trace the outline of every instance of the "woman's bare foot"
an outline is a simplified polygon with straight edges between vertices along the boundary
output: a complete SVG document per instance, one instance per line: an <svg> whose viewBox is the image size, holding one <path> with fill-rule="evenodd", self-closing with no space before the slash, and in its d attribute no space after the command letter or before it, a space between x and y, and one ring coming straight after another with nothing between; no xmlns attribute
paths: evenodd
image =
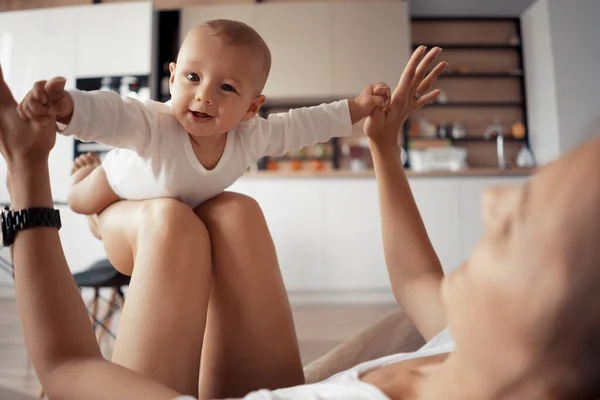
<svg viewBox="0 0 600 400"><path fill-rule="evenodd" d="M100 157L95 153L87 153L79 156L74 161L71 171L72 178L71 187L85 178L96 168L101 165ZM92 233L95 237L101 240L101 236L98 227L98 218L97 214L87 216L89 226Z"/></svg>

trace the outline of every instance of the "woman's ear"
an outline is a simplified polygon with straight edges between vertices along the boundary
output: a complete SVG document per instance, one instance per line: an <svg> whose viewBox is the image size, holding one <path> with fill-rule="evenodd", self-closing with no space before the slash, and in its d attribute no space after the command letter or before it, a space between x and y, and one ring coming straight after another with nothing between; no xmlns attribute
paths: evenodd
<svg viewBox="0 0 600 400"><path fill-rule="evenodd" d="M242 119L242 121L247 121L254 117L257 114L260 109L264 104L267 98L263 95L259 95L253 100L248 109L246 113Z"/></svg>
<svg viewBox="0 0 600 400"><path fill-rule="evenodd" d="M171 62L169 65L170 74L169 83L170 90L171 92L174 83L176 71L176 64L175 62Z"/></svg>

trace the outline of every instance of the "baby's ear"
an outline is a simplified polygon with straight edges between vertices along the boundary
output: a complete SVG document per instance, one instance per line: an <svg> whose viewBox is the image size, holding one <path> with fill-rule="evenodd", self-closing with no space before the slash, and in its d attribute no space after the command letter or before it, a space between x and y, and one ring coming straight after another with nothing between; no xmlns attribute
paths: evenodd
<svg viewBox="0 0 600 400"><path fill-rule="evenodd" d="M176 73L176 64L175 62L171 62L169 65L170 74L169 83L170 89L172 89L172 85L174 84L174 81Z"/></svg>
<svg viewBox="0 0 600 400"><path fill-rule="evenodd" d="M247 121L254 117L257 114L260 109L264 104L267 98L263 95L259 95L253 100L248 109L246 113L242 119L242 121Z"/></svg>

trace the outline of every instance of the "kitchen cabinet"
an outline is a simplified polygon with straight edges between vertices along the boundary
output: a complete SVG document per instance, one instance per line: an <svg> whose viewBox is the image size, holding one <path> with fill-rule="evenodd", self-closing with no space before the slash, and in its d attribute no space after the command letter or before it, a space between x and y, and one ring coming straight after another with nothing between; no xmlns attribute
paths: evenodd
<svg viewBox="0 0 600 400"><path fill-rule="evenodd" d="M58 76L64 76L67 80L66 88L73 88L75 80L75 36L78 7L60 8L0 13L0 60L6 81L19 102L32 87L34 82ZM66 199L70 178L69 173L73 156L73 139L59 136L49 158L51 181L54 198L62 200ZM8 193L6 189L6 166L3 159L0 162L0 201L8 201Z"/></svg>
<svg viewBox="0 0 600 400"><path fill-rule="evenodd" d="M370 1L368 2L341 2L333 3L332 21L330 31L331 40L332 96L337 97L357 96L365 85L382 81L394 89L410 54L410 43L409 32L410 26L408 2Z"/></svg>
<svg viewBox="0 0 600 400"><path fill-rule="evenodd" d="M329 96L331 92L332 61L331 57L330 26L331 4L318 2L300 3L268 3L256 5L256 23L255 28L263 38L271 50L272 58L272 69L264 93L269 99L297 99Z"/></svg>
<svg viewBox="0 0 600 400"><path fill-rule="evenodd" d="M324 185L315 185L312 180L292 181L280 180L274 181L263 181L242 182L233 185L231 189L248 195L256 199L261 206L270 229L275 245L283 278L289 291L322 291L326 289L324 278L326 261L323 243L325 239L323 227L327 220L323 206L324 190Z"/></svg>
<svg viewBox="0 0 600 400"><path fill-rule="evenodd" d="M459 213L459 194L460 180L443 178L415 178L409 180L412 192L421 215L427 232L440 261L445 273L447 273L458 266L461 261L459 228L461 223L461 217Z"/></svg>
<svg viewBox="0 0 600 400"><path fill-rule="evenodd" d="M151 71L151 60L153 36L153 9L151 1L140 2L105 4L78 7L77 24L77 34L75 46L76 64L76 76L81 77L93 77L135 75L149 75Z"/></svg>
<svg viewBox="0 0 600 400"><path fill-rule="evenodd" d="M324 233L325 264L321 266L326 284L328 290L342 291L353 291L374 290L389 291L390 283L384 257L377 187L374 179L360 180L347 180L341 179L333 182L324 182L324 187L327 195L322 206L325 211L325 217L321 227Z"/></svg>
<svg viewBox="0 0 600 400"><path fill-rule="evenodd" d="M63 75L67 80L66 89L75 87L75 77L137 74L149 76L151 68L152 19L153 15L151 2L127 3L31 10L0 13L0 59L5 77L16 99L20 101L36 81ZM49 160L53 195L56 200L66 200L70 179L70 170L73 157L73 140L59 135ZM2 159L0 165L0 200L8 201L8 194L5 188L6 167Z"/></svg>
<svg viewBox="0 0 600 400"><path fill-rule="evenodd" d="M377 187L374 178L260 178L244 177L229 189L254 197L262 208L274 240L284 281L292 300L300 298L304 301L350 301L358 303L372 301L394 301L384 258ZM465 261L483 232L483 225L480 216L480 195L486 187L500 185L522 185L528 177L409 177L409 183L429 237L446 274L458 267Z"/></svg>
<svg viewBox="0 0 600 400"><path fill-rule="evenodd" d="M253 27L255 26L255 11L256 7L252 4L227 4L223 5L211 4L213 5L191 6L182 8L180 14L180 42L182 42L185 36L190 29L197 25L210 20L219 19L229 19L243 22Z"/></svg>
<svg viewBox="0 0 600 400"><path fill-rule="evenodd" d="M270 48L272 56L272 68L264 93L270 101L304 99L308 102L356 96L366 84L383 81L394 87L409 56L409 15L407 2L378 1L365 2L341 1L320 2L322 1L215 5L206 5L183 8L181 19L181 38L193 25L209 19L220 18L236 19L247 23L256 29Z"/></svg>

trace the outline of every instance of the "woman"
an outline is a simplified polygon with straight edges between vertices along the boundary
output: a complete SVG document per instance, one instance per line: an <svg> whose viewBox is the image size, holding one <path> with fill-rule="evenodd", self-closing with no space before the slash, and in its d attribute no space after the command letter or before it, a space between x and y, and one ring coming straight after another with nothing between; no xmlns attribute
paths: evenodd
<svg viewBox="0 0 600 400"><path fill-rule="evenodd" d="M419 103L415 94L425 93L433 79L423 78L432 58L428 56L416 67L425 50L421 49L410 59L388 111L375 111L364 127L372 149L379 187L386 258L395 296L425 337L434 340L414 355L396 355L362 365L320 384L299 386L274 392L259 392L248 395L248 399L273 398L302 398L441 399L492 399L515 398L589 399L600 395L599 380L600 341L597 332L600 326L600 302L595 290L599 283L600 254L596 242L600 232L600 180L595 176L600 167L600 140L596 140L542 170L527 187L492 192L484 198L486 234L467 263L445 279L425 233L400 162L396 135L407 114ZM80 297L72 281L55 228L37 228L19 232L13 247L18 301L26 343L34 365L51 398L126 398L171 399L180 393L143 376L102 360ZM52 207L46 159L54 141L53 129L19 119L6 84L0 81L0 142L12 182L11 196L15 210L35 206ZM59 309L58 320L46 316L55 309ZM451 327L456 345L444 328ZM558 190L553 179L559 179L563 183Z"/></svg>

